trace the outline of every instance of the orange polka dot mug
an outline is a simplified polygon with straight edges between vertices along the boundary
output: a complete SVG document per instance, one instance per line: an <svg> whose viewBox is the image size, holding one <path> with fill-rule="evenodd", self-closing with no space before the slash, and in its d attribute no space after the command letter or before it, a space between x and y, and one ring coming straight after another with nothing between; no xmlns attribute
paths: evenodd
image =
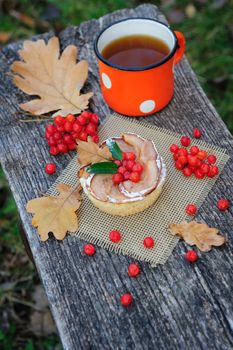
<svg viewBox="0 0 233 350"><path fill-rule="evenodd" d="M174 31L165 24L155 20L146 18L127 18L112 24L100 32L94 44L94 49L98 59L101 89L104 98L107 104L114 110L124 115L133 116L145 116L157 112L166 106L172 98L174 93L174 74L173 69L176 64L180 62L185 51L185 38L181 32ZM119 66L110 62L102 56L102 51L113 41L123 37L132 35L145 35L162 40L169 48L168 54L160 61L143 67L135 67Z"/></svg>

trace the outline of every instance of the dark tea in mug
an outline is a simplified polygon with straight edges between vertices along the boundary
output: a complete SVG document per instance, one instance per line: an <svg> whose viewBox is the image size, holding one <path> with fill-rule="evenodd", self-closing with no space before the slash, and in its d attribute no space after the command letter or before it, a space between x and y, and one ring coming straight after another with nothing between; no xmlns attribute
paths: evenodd
<svg viewBox="0 0 233 350"><path fill-rule="evenodd" d="M140 68L151 65L156 64L164 59L168 55L170 50L167 44L162 40L158 38L147 35L131 35L129 36L121 37L109 43L101 52L102 56L112 64L119 66L132 68L136 67L140 67Z"/></svg>

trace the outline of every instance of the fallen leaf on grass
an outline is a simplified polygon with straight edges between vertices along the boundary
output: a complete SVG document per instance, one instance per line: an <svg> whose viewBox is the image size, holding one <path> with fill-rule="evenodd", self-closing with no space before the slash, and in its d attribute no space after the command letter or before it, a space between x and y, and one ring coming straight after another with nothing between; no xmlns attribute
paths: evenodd
<svg viewBox="0 0 233 350"><path fill-rule="evenodd" d="M188 18L192 18L196 15L197 11L195 6L191 3L189 4L185 7L185 12Z"/></svg>
<svg viewBox="0 0 233 350"><path fill-rule="evenodd" d="M106 162L106 160L111 160L112 158L111 152L110 152L108 147L106 146L100 147L95 143L92 141L91 137L88 137L88 141L87 142L83 141L78 141L78 143L77 150L79 155L78 160L80 164L84 165L96 163L101 162Z"/></svg>
<svg viewBox="0 0 233 350"><path fill-rule="evenodd" d="M22 109L29 112L34 115L38 115L45 114L52 111L56 111L52 116L61 115L65 116L70 113L77 114L88 107L89 98L94 94L91 92L84 94L79 94L87 78L88 72L88 62L83 60L76 64L77 51L77 47L73 45L67 46L61 55L59 41L57 37L53 37L48 40L47 46L44 40L30 41L25 41L22 49L18 52L23 61L14 61L10 69L16 74L12 77L15 85L28 95L36 95L40 97L39 99L34 99L26 103L19 105Z"/></svg>
<svg viewBox="0 0 233 350"><path fill-rule="evenodd" d="M34 286L34 290L33 293L32 298L35 303L35 306L38 311L42 311L49 307L48 300L44 289L42 285L40 284L38 284Z"/></svg>
<svg viewBox="0 0 233 350"><path fill-rule="evenodd" d="M34 214L32 221L33 226L38 228L38 232L40 236L42 241L47 241L49 232L52 232L56 239L61 240L66 236L67 231L73 232L77 231L79 226L78 219L76 212L81 204L81 194L80 196L81 187L80 185L74 188L62 183L57 185L57 189L59 192L58 196L46 196L38 198L33 199L28 202L26 208L28 212Z"/></svg>
<svg viewBox="0 0 233 350"><path fill-rule="evenodd" d="M0 43L4 43L3 44L7 42L8 42L11 37L12 33L10 32L1 32L0 30Z"/></svg>
<svg viewBox="0 0 233 350"><path fill-rule="evenodd" d="M30 331L38 337L44 337L52 334L56 334L56 330L55 325L50 312L49 309L45 309L47 310L39 311L33 311L30 316L30 328L29 326Z"/></svg>
<svg viewBox="0 0 233 350"><path fill-rule="evenodd" d="M39 17L32 17L28 15L25 13L14 10L11 10L9 13L11 16L15 18L19 21L26 26L30 28L36 29L40 29L44 31L51 29L50 23L46 21Z"/></svg>
<svg viewBox="0 0 233 350"><path fill-rule="evenodd" d="M31 28L34 28L35 27L35 23L36 23L35 19L31 17L24 13L13 10L11 10L10 13L10 15L20 21L24 24Z"/></svg>
<svg viewBox="0 0 233 350"><path fill-rule="evenodd" d="M49 309L48 300L46 294L42 285L36 285L33 294L32 299L34 300L35 304L35 310L31 312L30 319L30 329L37 337L41 337L48 336L48 335L56 333L56 328Z"/></svg>
<svg viewBox="0 0 233 350"><path fill-rule="evenodd" d="M170 224L168 228L171 234L179 236L184 239L187 244L191 245L195 245L202 251L206 252L211 250L212 246L220 246L225 243L225 238L218 234L219 230L215 228L210 228L207 224L203 223L198 223L194 221L189 222L183 221L179 224Z"/></svg>

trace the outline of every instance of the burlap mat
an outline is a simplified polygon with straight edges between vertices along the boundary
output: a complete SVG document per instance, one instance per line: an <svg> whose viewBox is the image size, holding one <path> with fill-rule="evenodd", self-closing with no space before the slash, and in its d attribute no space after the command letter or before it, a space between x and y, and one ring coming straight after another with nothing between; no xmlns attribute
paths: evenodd
<svg viewBox="0 0 233 350"><path fill-rule="evenodd" d="M117 217L106 214L95 208L85 195L83 195L83 202L79 211L80 225L79 231L76 233L80 238L114 252L128 255L134 258L150 262L154 267L158 264L164 264L172 252L178 241L178 239L173 236L168 232L167 228L170 223L180 223L183 219L190 220L185 212L185 208L188 203L195 203L199 207L213 186L217 178L208 178L201 180L196 179L192 176L191 178L187 178L175 169L169 148L172 143L179 143L180 135L165 129L160 128L121 116L113 114L107 121L101 129L99 134L102 141L109 137L119 136L124 132L133 132L147 139L153 140L167 167L167 178L162 193L159 198L153 206L141 213L126 217ZM57 194L55 187L56 183L63 182L72 186L76 185L78 180L76 175L79 168L76 155L47 193L53 195ZM216 155L218 159L219 168L221 172L229 157L226 155L224 150L217 147L195 139L193 143ZM122 241L116 245L109 240L109 230L118 229L122 234ZM143 245L143 239L147 236L152 236L155 241L155 247L152 249L146 249Z"/></svg>

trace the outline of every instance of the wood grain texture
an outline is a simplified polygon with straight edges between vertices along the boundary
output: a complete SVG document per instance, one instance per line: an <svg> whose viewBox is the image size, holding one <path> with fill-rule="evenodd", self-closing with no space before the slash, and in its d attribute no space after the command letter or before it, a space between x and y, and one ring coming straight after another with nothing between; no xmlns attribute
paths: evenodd
<svg viewBox="0 0 233 350"><path fill-rule="evenodd" d="M46 291L64 348L69 350L82 349L219 349L233 349L233 312L232 299L233 277L232 229L233 219L233 205L227 213L220 213L216 208L216 200L221 197L227 197L232 200L233 188L232 169L233 162L231 158L218 181L199 211L197 218L220 228L223 234L229 237L229 243L224 247L202 255L196 265L190 265L184 261L183 254L187 248L184 243L179 243L166 265L152 269L145 263L140 263L142 272L138 279L128 278L127 273L127 266L132 259L114 254L99 248L93 258L85 256L82 251L84 241L70 236L61 243L52 239L42 244L30 223L31 217L25 212L25 205L28 200L46 191L55 179L55 176L47 176L43 169L46 162L54 161L60 172L68 163L73 155L62 155L55 158L50 158L44 137L44 124L23 124L15 114L18 103L27 100L26 96L15 88L8 73L10 64L17 58L17 50L22 47L22 42L7 45L0 54L0 159L18 207L37 267ZM174 99L164 110L145 120L150 123L186 134L190 134L193 127L198 126L204 131L204 139L227 149L232 156L233 140L228 130L203 92L185 57L175 70L176 84ZM88 58L90 69L87 90L91 87L94 92L91 108L101 116L101 122L110 111L100 95L97 65L93 50L93 40L101 28L116 20L130 16L142 16L159 19L165 21L164 17L159 15L155 6L147 4L131 10L122 10L95 20L83 23L78 27L69 27L60 34L62 50L69 44L76 44L79 49L79 59ZM122 308L119 302L120 295L129 290L135 297L135 305L127 309ZM46 39L54 34L48 33L39 37Z"/></svg>

